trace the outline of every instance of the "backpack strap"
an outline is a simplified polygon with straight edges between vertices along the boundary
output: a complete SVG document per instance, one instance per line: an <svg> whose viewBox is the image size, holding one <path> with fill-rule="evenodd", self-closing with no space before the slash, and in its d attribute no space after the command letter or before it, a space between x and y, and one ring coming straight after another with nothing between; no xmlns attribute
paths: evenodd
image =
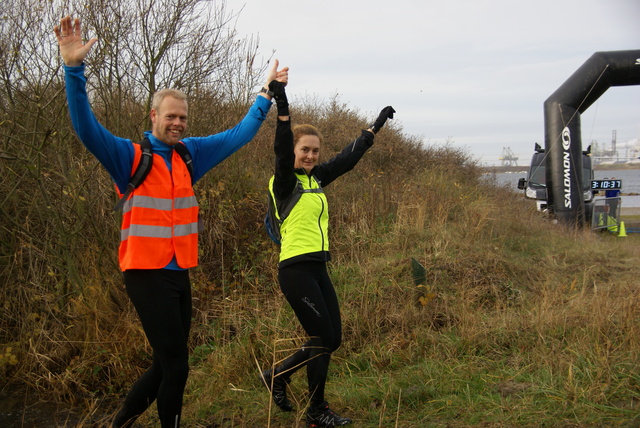
<svg viewBox="0 0 640 428"><path fill-rule="evenodd" d="M128 184L125 192L113 209L115 211L120 211L134 189L138 187L145 179L151 170L153 163L153 151L149 140L146 136L140 143L142 154L140 161Z"/></svg>
<svg viewBox="0 0 640 428"><path fill-rule="evenodd" d="M186 166L190 175L192 186L193 184L193 160L190 153L188 149L184 143L180 142L172 146L182 159Z"/></svg>
<svg viewBox="0 0 640 428"><path fill-rule="evenodd" d="M310 189L304 189L300 180L299 179L292 193L288 198L278 205L278 213L281 224L284 220L290 213L293 209L304 193L324 193L319 180L314 177L319 186L318 188Z"/></svg>

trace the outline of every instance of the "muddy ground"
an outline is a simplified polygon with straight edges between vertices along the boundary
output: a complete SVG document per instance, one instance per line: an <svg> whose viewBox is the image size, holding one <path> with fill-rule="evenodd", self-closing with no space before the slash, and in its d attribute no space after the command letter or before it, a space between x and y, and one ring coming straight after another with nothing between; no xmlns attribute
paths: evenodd
<svg viewBox="0 0 640 428"><path fill-rule="evenodd" d="M0 391L0 427L5 428L75 428L79 427L92 428L105 428L109 426L110 416L114 407L113 403L108 403L104 400L91 400L96 403L95 410L85 411L86 406L77 406L83 408L82 412L68 404L57 402L56 397L50 395L44 395L20 385L9 385Z"/></svg>

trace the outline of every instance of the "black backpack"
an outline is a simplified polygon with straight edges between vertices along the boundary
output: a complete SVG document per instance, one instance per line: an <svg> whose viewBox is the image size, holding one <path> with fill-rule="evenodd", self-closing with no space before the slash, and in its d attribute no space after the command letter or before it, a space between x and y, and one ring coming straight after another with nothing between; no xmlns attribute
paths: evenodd
<svg viewBox="0 0 640 428"><path fill-rule="evenodd" d="M128 184L127 189L122 197L114 207L113 211L120 211L133 190L141 185L151 170L153 163L153 151L149 140L146 136L140 143L142 154L141 159ZM173 147L178 153L184 162L189 172L193 185L193 163L192 158L188 149L182 142L174 145Z"/></svg>
<svg viewBox="0 0 640 428"><path fill-rule="evenodd" d="M320 187L315 189L304 189L299 179L291 195L285 200L280 203L277 211L280 215L279 220L276 214L276 208L274 199L270 191L268 193L268 208L264 220L264 225L267 233L271 240L279 246L281 243L281 234L280 229L282 224L286 218L291 212L304 193L323 193L320 180L314 177Z"/></svg>

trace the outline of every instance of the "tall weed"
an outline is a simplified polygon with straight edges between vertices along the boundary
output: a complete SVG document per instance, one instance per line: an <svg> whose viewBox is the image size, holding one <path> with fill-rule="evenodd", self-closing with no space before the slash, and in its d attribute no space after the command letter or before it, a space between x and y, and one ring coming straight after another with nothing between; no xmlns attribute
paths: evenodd
<svg viewBox="0 0 640 428"><path fill-rule="evenodd" d="M454 419L463 427L476 424L533 425L544 412L555 425L624 421L638 410L638 303L634 292L636 247L627 241L567 228L544 221L522 197L483 179L480 170L465 152L447 146L423 146L391 123L376 136L376 143L354 170L325 189L331 206L331 273L342 303L344 342L334 359L327 394L336 407L354 415L362 426L445 426ZM9 141L0 158L4 172L0 183L3 218L0 263L4 299L0 335L4 358L0 366L5 384L23 383L43 392L57 390L56 396L89 414L109 415L116 403L99 397L117 398L149 363L149 350L137 318L123 290L116 257L119 217L109 210L116 200L108 176L67 130L50 143L28 148ZM304 334L277 287L277 248L267 239L262 223L266 205L266 184L273 171L274 116L270 116L254 140L207 175L196 187L206 228L201 237L200 267L192 270L194 321L191 341L192 371L185 400L185 420L192 426L292 426L303 418L306 399L304 376L297 376L290 388L297 410L293 415L278 415L258 380L258 374L304 342ZM291 108L294 121L316 123L325 137L324 160L336 153L368 125L362 116L337 101ZM424 282L413 282L410 262L413 257L426 269ZM243 110L225 109L229 123L239 120ZM153 427L156 417L149 411L139 423ZM209 126L210 133L224 130L222 123Z"/></svg>

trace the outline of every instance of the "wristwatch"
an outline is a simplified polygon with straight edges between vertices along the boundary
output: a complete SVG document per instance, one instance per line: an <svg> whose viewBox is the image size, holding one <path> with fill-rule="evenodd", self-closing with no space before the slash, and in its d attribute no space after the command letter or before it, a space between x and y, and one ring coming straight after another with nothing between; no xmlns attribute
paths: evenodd
<svg viewBox="0 0 640 428"><path fill-rule="evenodd" d="M267 95L272 97L274 96L274 92L271 91L263 87L262 87L259 92L267 94Z"/></svg>

